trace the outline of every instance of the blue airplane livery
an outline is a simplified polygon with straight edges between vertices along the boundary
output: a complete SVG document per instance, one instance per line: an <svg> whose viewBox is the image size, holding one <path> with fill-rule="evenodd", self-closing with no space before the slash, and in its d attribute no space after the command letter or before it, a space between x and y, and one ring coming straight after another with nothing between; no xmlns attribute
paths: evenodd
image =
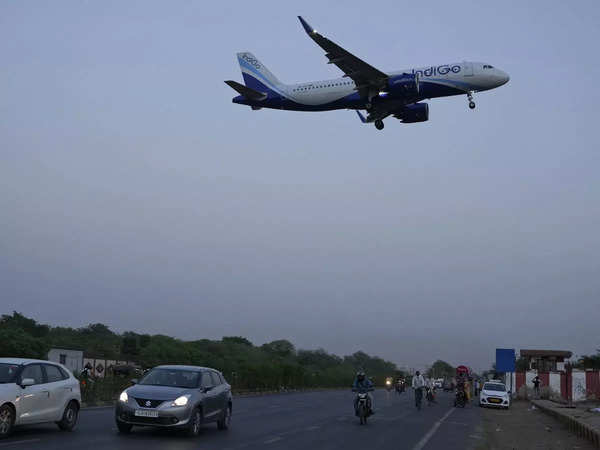
<svg viewBox="0 0 600 450"><path fill-rule="evenodd" d="M250 52L237 53L244 84L229 80L224 82L240 94L232 99L233 103L250 106L254 110L265 108L298 111L327 111L341 109L355 109L362 123L373 123L378 130L384 129L383 119L392 116L404 123L423 122L429 120L429 106L423 100L456 95L466 95L471 109L476 108L472 93L489 90L506 84L509 80L508 74L487 63L466 61L385 73L365 62L320 34L299 16L299 20L307 33L326 53L329 63L334 64L345 74L340 78L294 84L283 84ZM367 116L362 115L359 110L366 110Z"/></svg>

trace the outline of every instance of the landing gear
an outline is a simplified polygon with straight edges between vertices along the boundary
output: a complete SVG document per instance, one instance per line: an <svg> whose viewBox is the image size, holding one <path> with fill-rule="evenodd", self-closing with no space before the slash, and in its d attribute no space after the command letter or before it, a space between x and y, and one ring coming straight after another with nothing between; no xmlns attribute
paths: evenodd
<svg viewBox="0 0 600 450"><path fill-rule="evenodd" d="M384 124L382 120L380 119L377 120L376 119L374 123L377 130L383 130L384 126Z"/></svg>
<svg viewBox="0 0 600 450"><path fill-rule="evenodd" d="M467 97L469 101L469 108L471 109L475 109L476 105L474 101L473 100L472 92L470 91L467 92Z"/></svg>

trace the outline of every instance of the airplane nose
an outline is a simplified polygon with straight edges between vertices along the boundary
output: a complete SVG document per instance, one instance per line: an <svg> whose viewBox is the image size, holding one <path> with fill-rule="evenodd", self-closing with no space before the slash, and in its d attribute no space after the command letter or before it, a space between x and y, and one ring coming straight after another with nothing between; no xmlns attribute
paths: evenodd
<svg viewBox="0 0 600 450"><path fill-rule="evenodd" d="M506 84L510 79L509 75L505 72L501 71L500 76L501 85Z"/></svg>

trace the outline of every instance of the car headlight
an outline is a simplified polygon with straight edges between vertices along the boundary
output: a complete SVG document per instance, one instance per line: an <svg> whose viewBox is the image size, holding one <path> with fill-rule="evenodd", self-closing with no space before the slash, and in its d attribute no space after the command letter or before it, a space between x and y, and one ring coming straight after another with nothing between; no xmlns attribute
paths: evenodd
<svg viewBox="0 0 600 450"><path fill-rule="evenodd" d="M120 401L126 403L128 402L128 395L126 391L124 391L120 394L119 399Z"/></svg>
<svg viewBox="0 0 600 450"><path fill-rule="evenodd" d="M174 400L172 404L174 406L183 406L187 405L190 395L183 395Z"/></svg>

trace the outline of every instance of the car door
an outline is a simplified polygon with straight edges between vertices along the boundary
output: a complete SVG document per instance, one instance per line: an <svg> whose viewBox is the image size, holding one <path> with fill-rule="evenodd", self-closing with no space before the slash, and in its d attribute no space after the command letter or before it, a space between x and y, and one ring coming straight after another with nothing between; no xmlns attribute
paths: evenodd
<svg viewBox="0 0 600 450"><path fill-rule="evenodd" d="M217 412L217 404L215 396L215 387L209 370L202 373L202 388L204 392L203 397L203 409L204 417L208 419L214 418Z"/></svg>
<svg viewBox="0 0 600 450"><path fill-rule="evenodd" d="M215 406L216 410L220 413L225 408L226 404L226 397L225 387L220 376L217 372L211 371L211 376L215 387L213 389L215 392Z"/></svg>
<svg viewBox="0 0 600 450"><path fill-rule="evenodd" d="M21 392L19 400L20 404L18 414L18 422L22 424L43 422L51 420L49 413L49 391L46 387L43 369L41 364L29 364L23 370L20 376L20 383L23 379L30 378L34 380L34 385L21 388Z"/></svg>
<svg viewBox="0 0 600 450"><path fill-rule="evenodd" d="M52 420L60 420L63 414L66 402L72 391L72 387L67 384L61 371L57 366L50 364L44 364L43 367L45 371L46 378L46 382L45 384L49 392L49 414L52 418Z"/></svg>

